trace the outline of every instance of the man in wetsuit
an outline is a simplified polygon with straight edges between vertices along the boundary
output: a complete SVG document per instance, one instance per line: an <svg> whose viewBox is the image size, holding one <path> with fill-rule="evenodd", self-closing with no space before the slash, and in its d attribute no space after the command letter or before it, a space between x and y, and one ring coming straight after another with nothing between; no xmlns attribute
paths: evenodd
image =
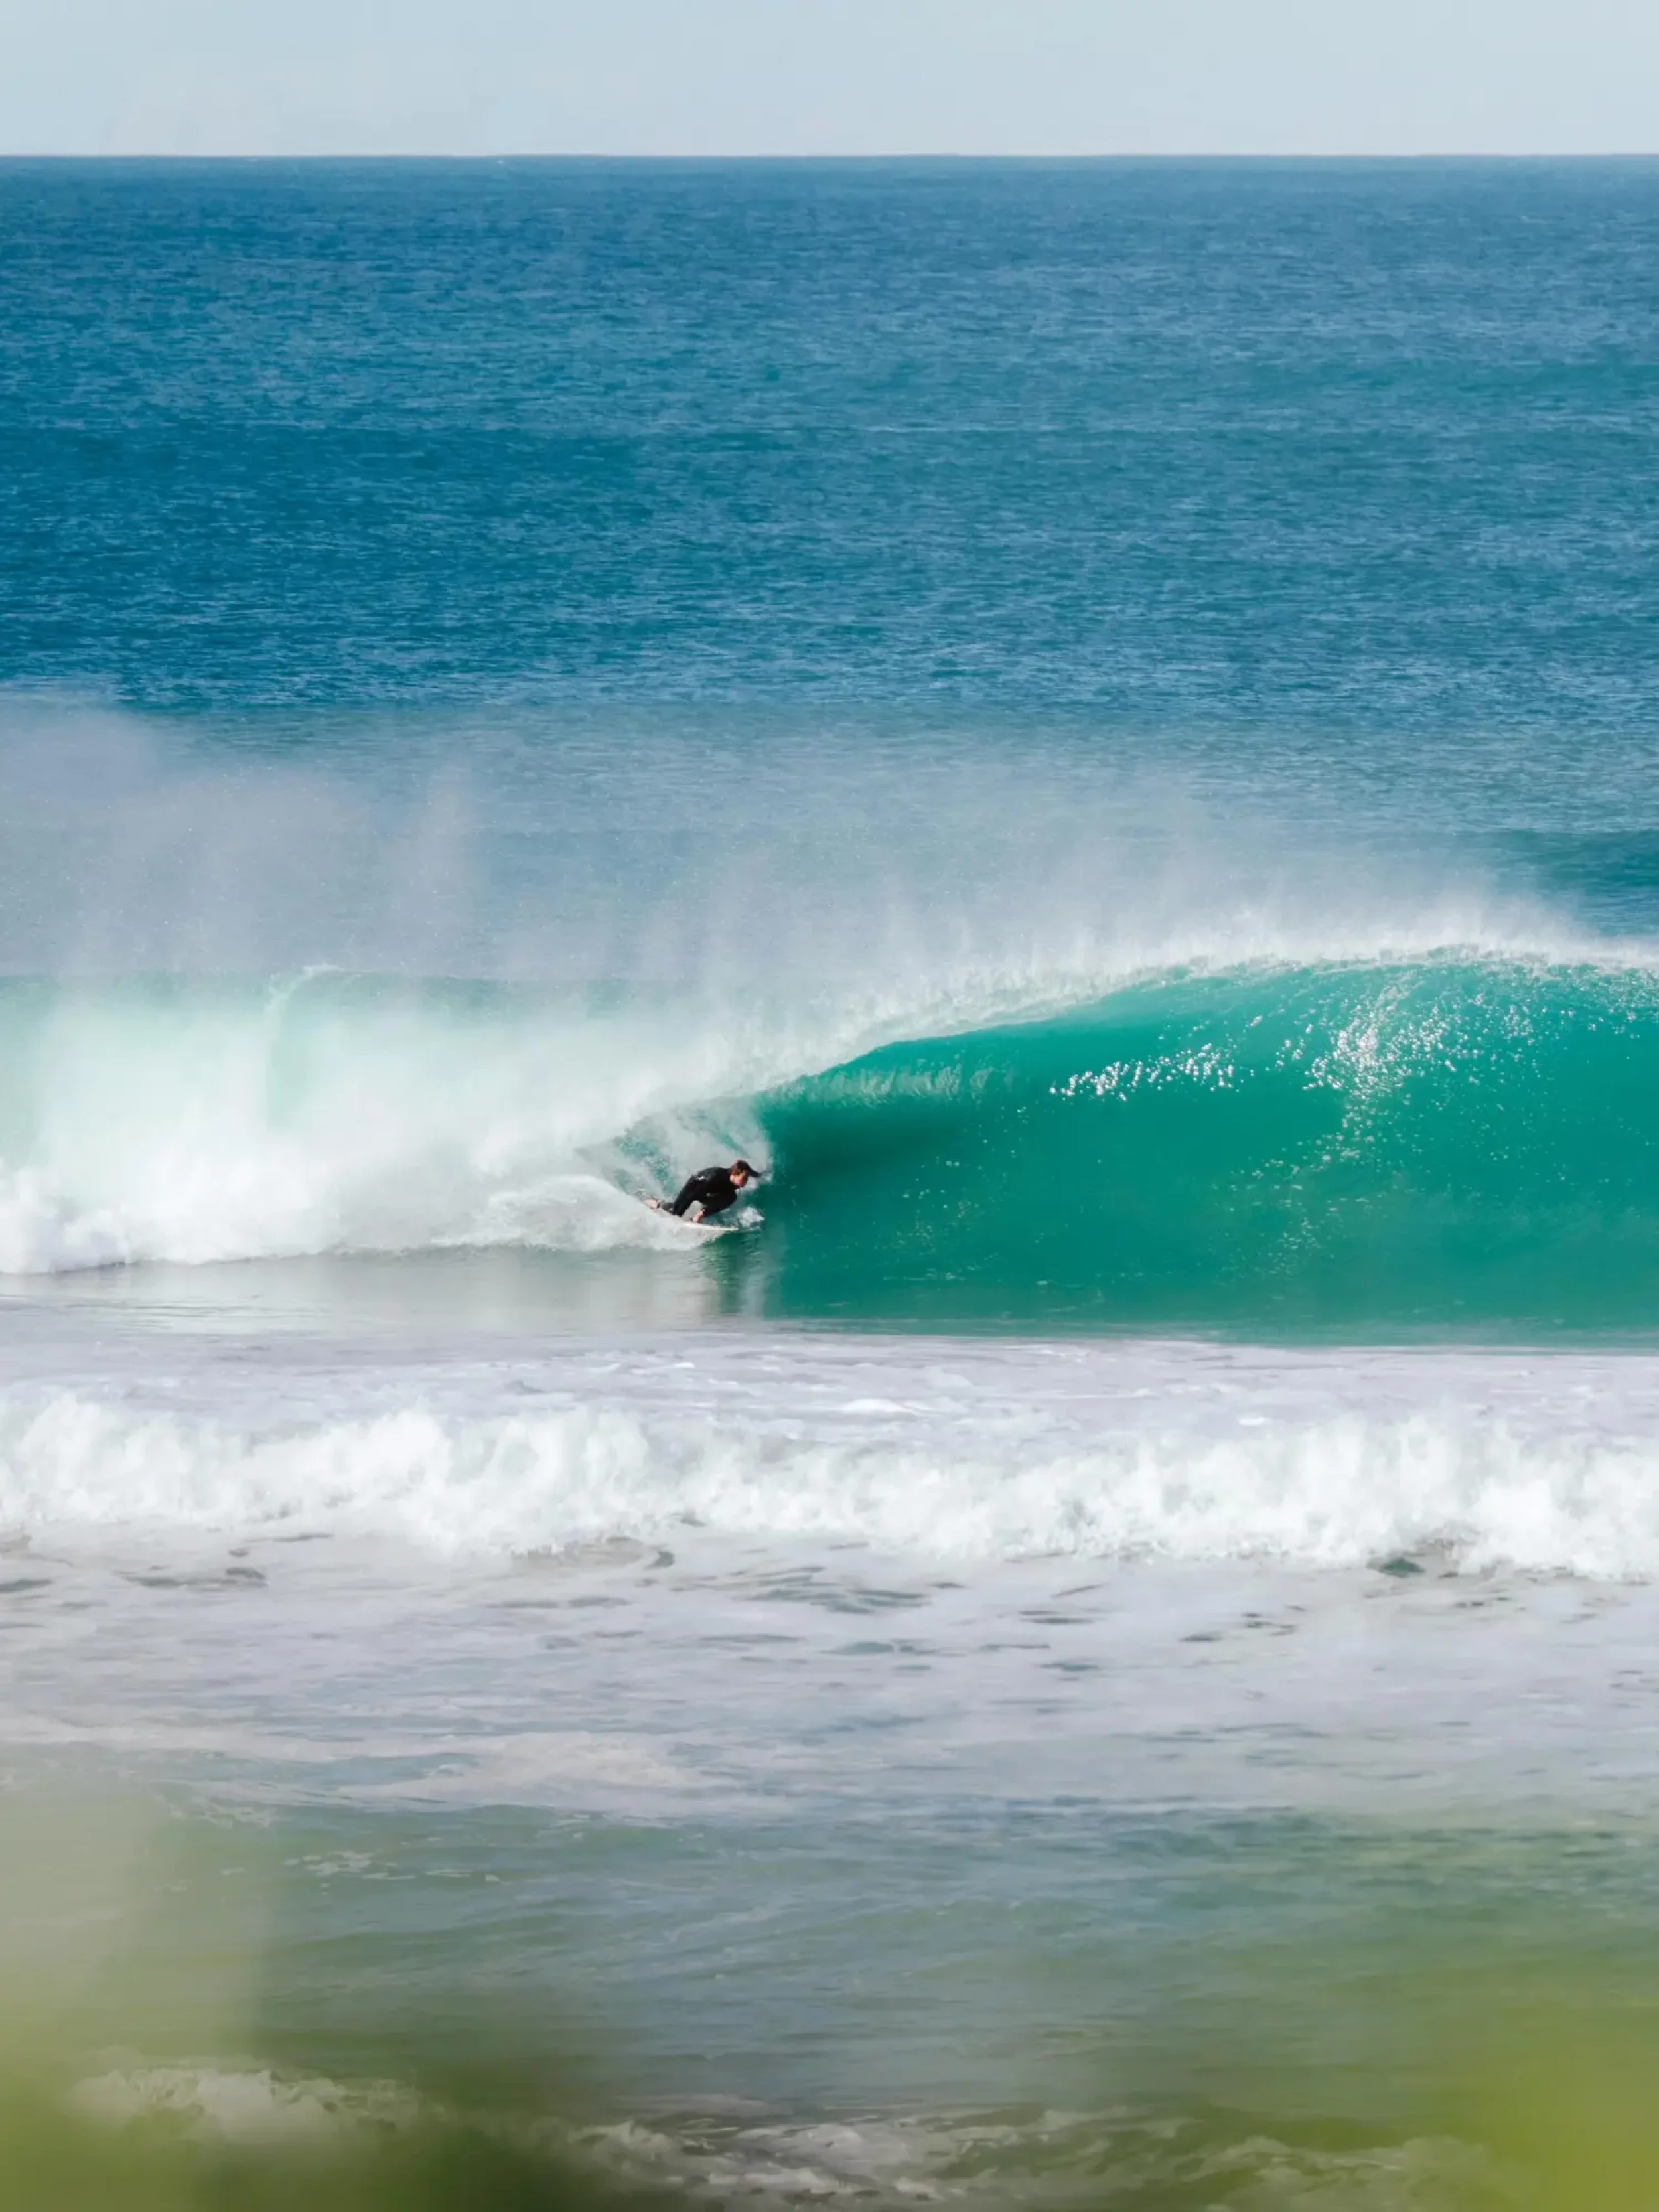
<svg viewBox="0 0 1659 2212"><path fill-rule="evenodd" d="M730 1207L748 1182L755 1177L756 1170L745 1161L738 1158L728 1168L714 1166L699 1172L687 1181L672 1203L659 1202L659 1209L683 1218L692 1206L700 1209L692 1218L704 1222Z"/></svg>

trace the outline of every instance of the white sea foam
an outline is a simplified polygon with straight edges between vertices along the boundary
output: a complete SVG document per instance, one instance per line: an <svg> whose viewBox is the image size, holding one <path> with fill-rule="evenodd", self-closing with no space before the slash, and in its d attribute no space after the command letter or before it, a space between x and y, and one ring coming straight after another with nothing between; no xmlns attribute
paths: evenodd
<svg viewBox="0 0 1659 2212"><path fill-rule="evenodd" d="M647 1115L664 1122L662 1172L672 1174L716 1138L758 1145L740 1115L678 1131L673 1118L703 1100L726 1098L791 1064L794 1051L730 1022L723 1030L644 1008L613 1014L501 1002L481 1015L406 994L380 1004L320 1002L301 984L260 994L205 992L198 999L108 989L58 995L13 1060L10 1158L0 1154L0 1273L53 1272L148 1259L191 1262L326 1252L529 1243L572 1250L685 1242L684 1229L652 1216L596 1169L591 1155Z"/></svg>
<svg viewBox="0 0 1659 2212"><path fill-rule="evenodd" d="M392 1538L442 1555L545 1552L622 1537L657 1540L690 1524L719 1537L776 1538L973 1562L1045 1555L1197 1561L1264 1559L1334 1569L1438 1547L1469 1571L1500 1564L1598 1577L1659 1577L1659 1449L1652 1442L1659 1363L1355 1355L1257 1364L1218 1354L954 1346L927 1361L908 1348L804 1348L766 1339L717 1351L569 1353L514 1369L384 1373L303 1389L261 1361L240 1398L57 1384L11 1387L0 1395L0 1519L15 1527L314 1531Z"/></svg>

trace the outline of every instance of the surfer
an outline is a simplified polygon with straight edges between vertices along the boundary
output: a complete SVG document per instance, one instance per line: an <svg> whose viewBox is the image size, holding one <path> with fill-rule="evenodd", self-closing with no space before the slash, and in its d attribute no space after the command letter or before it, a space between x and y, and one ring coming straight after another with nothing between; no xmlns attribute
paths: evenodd
<svg viewBox="0 0 1659 2212"><path fill-rule="evenodd" d="M683 1218L693 1206L699 1210L692 1218L704 1222L731 1206L749 1182L756 1178L756 1170L741 1158L727 1167L712 1166L690 1176L672 1202L653 1200L656 1208Z"/></svg>

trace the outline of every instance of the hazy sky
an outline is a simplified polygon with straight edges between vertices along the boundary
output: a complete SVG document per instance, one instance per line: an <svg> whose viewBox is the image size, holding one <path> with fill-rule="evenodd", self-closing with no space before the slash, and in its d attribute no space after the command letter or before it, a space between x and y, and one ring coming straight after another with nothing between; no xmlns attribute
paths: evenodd
<svg viewBox="0 0 1659 2212"><path fill-rule="evenodd" d="M0 0L0 152L595 152L642 153L1583 152L1659 150L1659 0Z"/></svg>

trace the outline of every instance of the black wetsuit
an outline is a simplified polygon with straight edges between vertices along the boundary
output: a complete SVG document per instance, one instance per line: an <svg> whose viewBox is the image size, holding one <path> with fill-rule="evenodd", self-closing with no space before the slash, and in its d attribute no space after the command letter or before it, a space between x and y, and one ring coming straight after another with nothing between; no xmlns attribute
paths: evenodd
<svg viewBox="0 0 1659 2212"><path fill-rule="evenodd" d="M730 1208L740 1193L727 1168L715 1166L699 1172L688 1180L665 1211L682 1217L693 1204L701 1204L705 1218Z"/></svg>

